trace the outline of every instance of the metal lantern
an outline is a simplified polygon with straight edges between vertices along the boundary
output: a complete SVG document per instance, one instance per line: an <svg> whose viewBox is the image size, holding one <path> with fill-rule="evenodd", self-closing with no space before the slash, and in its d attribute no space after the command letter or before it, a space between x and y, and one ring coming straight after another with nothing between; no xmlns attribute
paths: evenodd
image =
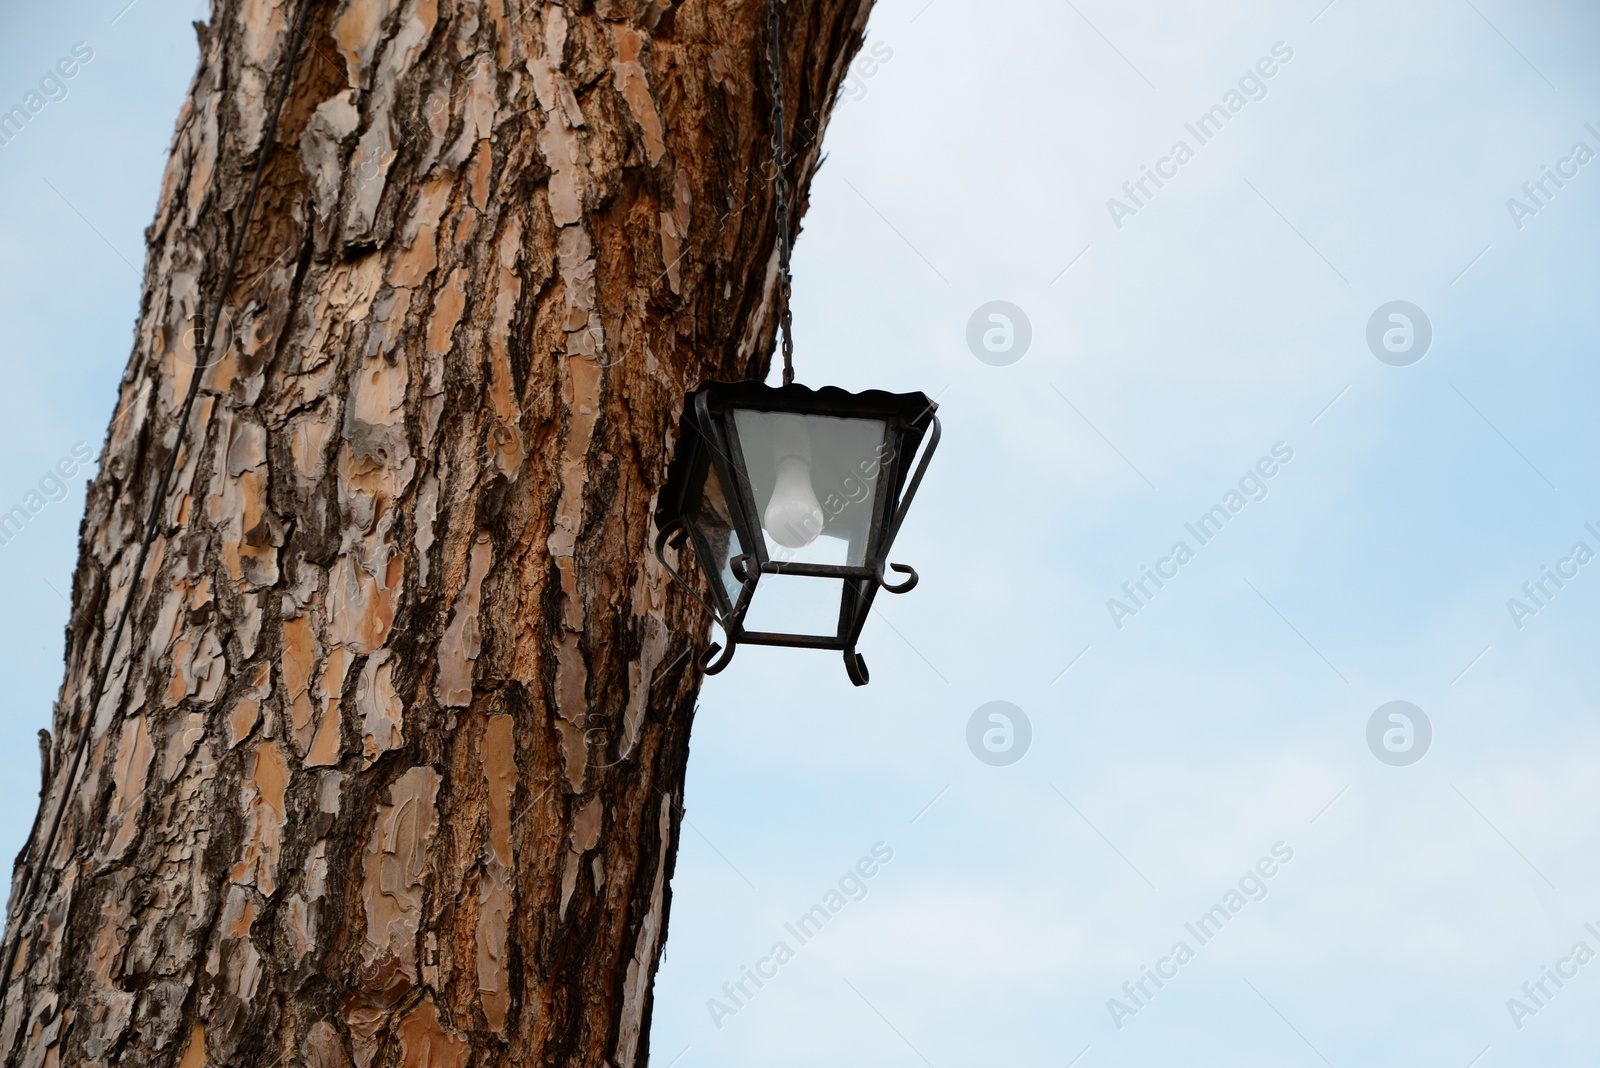
<svg viewBox="0 0 1600 1068"><path fill-rule="evenodd" d="M665 567L709 609L726 634L727 649L713 643L704 670L711 675L725 668L739 643L841 650L852 683L866 685L869 671L855 647L878 589L905 594L918 583L912 567L887 563L888 553L940 438L935 403L922 393L899 394L742 383L709 383L688 396L681 426L682 436L658 504L656 553ZM706 603L664 557L668 543L680 550L687 542L708 578L712 602ZM767 601L779 601L800 623L763 618ZM885 580L885 566L906 578L897 584Z"/></svg>

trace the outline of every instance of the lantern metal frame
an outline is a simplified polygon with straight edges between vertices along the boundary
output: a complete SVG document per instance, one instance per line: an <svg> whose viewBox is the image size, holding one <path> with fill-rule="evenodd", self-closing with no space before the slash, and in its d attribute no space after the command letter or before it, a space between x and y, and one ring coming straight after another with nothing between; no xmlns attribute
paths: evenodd
<svg viewBox="0 0 1600 1068"><path fill-rule="evenodd" d="M879 588L896 595L908 592L919 582L915 569L886 559L941 437L936 404L923 393L897 394L874 390L856 394L831 386L816 390L793 384L773 388L757 382L707 383L686 398L679 445L657 505L656 555L668 572L708 610L726 635L727 647L712 643L702 667L707 675L724 670L739 644L841 650L851 682L859 686L869 682L868 668L855 648ZM862 480L879 482L860 565L774 560L767 551L760 514L734 415L738 410L883 421L888 455L875 458L877 473L861 471ZM743 624L763 575L785 575L843 580L838 625L833 635L747 630ZM727 567L740 588L733 598L715 569L716 554L691 519L711 477L719 478L739 552L729 545ZM707 601L665 557L667 545L679 550L690 543L710 586L712 601ZM885 568L907 577L897 584L885 580Z"/></svg>

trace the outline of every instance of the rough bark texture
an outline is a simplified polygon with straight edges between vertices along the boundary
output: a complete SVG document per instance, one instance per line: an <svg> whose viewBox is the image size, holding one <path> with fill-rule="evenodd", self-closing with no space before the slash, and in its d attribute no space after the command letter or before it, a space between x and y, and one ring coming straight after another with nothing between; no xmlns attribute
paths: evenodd
<svg viewBox="0 0 1600 1068"><path fill-rule="evenodd" d="M776 227L770 174L765 5L755 0L317 0L213 359L195 369L194 333L213 304L289 47L290 0L216 0L151 229L141 319L83 526L48 788L13 884L7 938L23 940L0 1013L0 1049L7 1065L614 1066L646 1063L651 987L666 928L689 733L708 621L649 556L651 507L667 468L683 394L704 379L763 375L775 328ZM783 25L792 181L802 207L829 105L861 37L871 0L786 0ZM203 375L149 564L139 582L130 574L159 473L178 441L177 415L193 374ZM132 598L132 614L104 700L87 708L116 613ZM90 744L54 850L39 856L83 731ZM25 869L47 872L35 907L22 915Z"/></svg>

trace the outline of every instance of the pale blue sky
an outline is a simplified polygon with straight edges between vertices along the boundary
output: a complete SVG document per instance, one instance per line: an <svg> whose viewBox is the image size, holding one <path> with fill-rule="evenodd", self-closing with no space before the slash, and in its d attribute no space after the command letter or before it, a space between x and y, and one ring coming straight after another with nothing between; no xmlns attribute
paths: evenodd
<svg viewBox="0 0 1600 1068"><path fill-rule="evenodd" d="M1582 141L1600 151L1599 13L1591 4L1461 0L1119 4L1103 0L883 0L870 23L874 50L835 121L794 266L799 380L939 393L945 442L894 555L922 573L914 594L883 600L862 644L874 681L856 691L834 655L745 648L701 695L666 960L657 982L653 1063L683 1067L1024 1064L1273 1066L1590 1066L1600 1035L1600 961L1586 965L1518 1030L1505 1003L1600 925L1600 680L1594 655L1600 562L1589 564L1518 631L1505 603L1600 523L1595 402L1600 160L1586 165L1518 230L1505 203ZM173 122L194 65L193 0L99 1L76 8L10 5L0 46L0 108L15 102L79 40L95 55L0 157L1 509L11 507L80 439L98 450L131 337L143 247ZM58 684L83 476L1 551L0 854L15 855L37 804L35 741ZM1294 453L1251 504L1118 631L1105 605L1281 441ZM1107 1006L1280 841L1294 859L1119 1030ZM894 858L737 1013L714 1023L708 1005L879 841ZM1106 206L1279 44L1292 53L1251 100L1118 230ZM1367 719L1389 700L1414 701L1432 721L1433 747L1418 764L1390 768L1366 748ZM993 700L1013 701L1031 718L1032 747L1018 764L991 768L966 749L967 718ZM1010 367L980 363L964 340L971 312L994 299L1017 304L1032 321L1032 348ZM1391 367L1366 348L1368 317L1395 299L1421 306L1435 335L1420 363Z"/></svg>

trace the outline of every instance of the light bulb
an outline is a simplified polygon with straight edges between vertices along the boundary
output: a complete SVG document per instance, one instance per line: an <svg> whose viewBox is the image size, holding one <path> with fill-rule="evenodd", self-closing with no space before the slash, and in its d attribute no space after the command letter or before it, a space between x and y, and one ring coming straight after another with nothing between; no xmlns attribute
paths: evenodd
<svg viewBox="0 0 1600 1068"><path fill-rule="evenodd" d="M764 527L777 544L792 549L799 549L811 544L821 532L825 523L823 513L812 486L810 464L806 457L791 454L779 457L777 462L775 487L764 516Z"/></svg>

